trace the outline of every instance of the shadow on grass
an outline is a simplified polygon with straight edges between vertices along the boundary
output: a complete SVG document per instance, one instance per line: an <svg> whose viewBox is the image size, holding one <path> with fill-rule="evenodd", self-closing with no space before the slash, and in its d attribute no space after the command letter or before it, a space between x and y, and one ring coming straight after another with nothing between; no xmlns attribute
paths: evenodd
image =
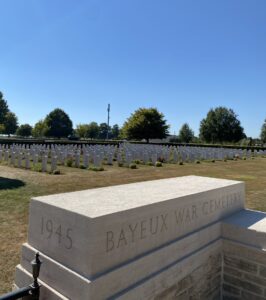
<svg viewBox="0 0 266 300"><path fill-rule="evenodd" d="M23 181L16 179L12 179L8 178L0 177L0 190L9 189L15 189L26 185L25 184Z"/></svg>

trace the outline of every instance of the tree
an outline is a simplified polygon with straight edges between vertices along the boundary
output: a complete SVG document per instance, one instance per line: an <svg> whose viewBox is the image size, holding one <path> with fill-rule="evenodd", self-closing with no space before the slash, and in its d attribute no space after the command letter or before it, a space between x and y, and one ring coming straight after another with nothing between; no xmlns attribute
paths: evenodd
<svg viewBox="0 0 266 300"><path fill-rule="evenodd" d="M114 124L112 127L111 131L111 135L113 139L117 139L118 138L120 133L120 129L118 125L119 124Z"/></svg>
<svg viewBox="0 0 266 300"><path fill-rule="evenodd" d="M42 137L46 136L46 132L48 129L47 125L44 120L41 120L37 122L32 130L32 135L35 137Z"/></svg>
<svg viewBox="0 0 266 300"><path fill-rule="evenodd" d="M166 123L166 121L163 114L159 112L156 108L140 108L134 112L126 121L123 126L123 135L128 139L136 139L138 140L145 139L148 143L150 139L155 138L161 139L166 137L169 133L168 131L169 127Z"/></svg>
<svg viewBox="0 0 266 300"><path fill-rule="evenodd" d="M107 137L107 132L109 133L111 129L110 126L109 127L107 123L101 123L99 126L99 136L98 134L99 139L106 139Z"/></svg>
<svg viewBox="0 0 266 300"><path fill-rule="evenodd" d="M261 132L260 137L263 143L266 143L266 118L261 128Z"/></svg>
<svg viewBox="0 0 266 300"><path fill-rule="evenodd" d="M28 137L32 135L32 126L31 126L28 124L23 124L19 126L16 132L17 135L20 136L24 137Z"/></svg>
<svg viewBox="0 0 266 300"><path fill-rule="evenodd" d="M181 142L188 143L192 141L194 137L194 133L187 123L183 124L179 132L179 138Z"/></svg>
<svg viewBox="0 0 266 300"><path fill-rule="evenodd" d="M200 136L204 141L213 143L216 142L237 142L242 139L246 137L244 133L243 126L242 128L240 122L237 118L237 116L232 109L229 109L225 107L219 107L210 110L207 115L206 118L201 121L200 126Z"/></svg>
<svg viewBox="0 0 266 300"><path fill-rule="evenodd" d="M92 139L96 139L98 137L100 128L99 129L99 125L95 122L92 122L88 124L88 128L87 135L86 137Z"/></svg>
<svg viewBox="0 0 266 300"><path fill-rule="evenodd" d="M5 100L2 92L0 90L0 124L4 124L5 123L6 115L9 111L8 105L6 100Z"/></svg>
<svg viewBox="0 0 266 300"><path fill-rule="evenodd" d="M10 112L8 112L5 116L4 126L5 128L5 133L9 135L15 133L18 127L18 121L17 117L14 113Z"/></svg>
<svg viewBox="0 0 266 300"><path fill-rule="evenodd" d="M45 119L45 122L47 126L47 131L46 129L45 135L49 137L55 137L57 138L66 137L72 134L73 130L73 124L68 115L61 109L57 108L48 114Z"/></svg>
<svg viewBox="0 0 266 300"><path fill-rule="evenodd" d="M18 121L16 115L10 111L6 100L5 100L2 92L0 92L0 132L9 135L15 133L17 126Z"/></svg>
<svg viewBox="0 0 266 300"><path fill-rule="evenodd" d="M79 137L82 138L86 138L88 133L89 125L87 124L78 124L76 128L76 132Z"/></svg>

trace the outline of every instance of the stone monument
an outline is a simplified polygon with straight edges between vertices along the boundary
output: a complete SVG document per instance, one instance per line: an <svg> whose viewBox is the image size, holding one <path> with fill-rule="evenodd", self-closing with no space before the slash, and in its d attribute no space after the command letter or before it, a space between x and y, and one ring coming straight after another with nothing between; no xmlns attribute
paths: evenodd
<svg viewBox="0 0 266 300"><path fill-rule="evenodd" d="M253 280L262 280L262 273L266 277L266 255L261 252L250 258L248 247L259 252L265 247L265 239L264 214L245 210L245 196L244 183L236 181L194 176L157 180L41 197L32 198L30 206L28 241L22 247L21 263L17 266L15 284L20 287L31 283L30 262L35 252L39 251L43 263L40 275L42 300L67 299L157 299L221 299L221 294L236 298L231 299L265 299L249 297L266 297L265 287ZM240 253L235 254L234 243L238 248L245 247L243 261L258 258L259 263L239 263ZM242 279L232 274L234 270L240 274Z"/></svg>

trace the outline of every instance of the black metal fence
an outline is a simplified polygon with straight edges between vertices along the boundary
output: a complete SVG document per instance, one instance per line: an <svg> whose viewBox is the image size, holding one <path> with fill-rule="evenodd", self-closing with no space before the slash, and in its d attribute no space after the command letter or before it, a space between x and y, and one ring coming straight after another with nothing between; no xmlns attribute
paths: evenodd
<svg viewBox="0 0 266 300"><path fill-rule="evenodd" d="M39 253L36 253L35 258L32 262L31 260L32 269L33 283L30 285L26 287L21 288L14 291L1 296L0 295L0 300L12 300L19 299L23 297L27 297L27 299L32 300L39 300L40 290L41 285L39 284L38 280L40 269L42 263L39 258Z"/></svg>

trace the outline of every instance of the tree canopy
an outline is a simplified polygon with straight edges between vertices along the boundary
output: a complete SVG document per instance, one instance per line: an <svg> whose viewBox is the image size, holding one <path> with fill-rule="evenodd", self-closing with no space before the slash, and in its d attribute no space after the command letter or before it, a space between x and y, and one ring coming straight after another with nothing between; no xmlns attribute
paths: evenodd
<svg viewBox="0 0 266 300"><path fill-rule="evenodd" d="M6 100L5 100L2 92L0 90L0 124L4 124L6 115L9 111L8 105Z"/></svg>
<svg viewBox="0 0 266 300"><path fill-rule="evenodd" d="M75 131L80 138L85 138L87 137L88 129L89 125L87 124L78 124Z"/></svg>
<svg viewBox="0 0 266 300"><path fill-rule="evenodd" d="M120 133L120 129L118 124L114 124L111 129L111 136L113 139L117 139L119 137Z"/></svg>
<svg viewBox="0 0 266 300"><path fill-rule="evenodd" d="M73 130L73 126L72 122L69 117L62 109L56 108L51 112L47 115L44 121L47 127L47 130L45 131L45 135L49 137L54 137L58 138L62 137L66 137L72 134Z"/></svg>
<svg viewBox="0 0 266 300"><path fill-rule="evenodd" d="M35 125L32 130L32 135L35 137L42 137L46 136L47 126L44 120L39 120Z"/></svg>
<svg viewBox="0 0 266 300"><path fill-rule="evenodd" d="M207 142L213 142L211 143L217 142L221 143L222 142L237 142L242 139L246 137L244 133L243 127L241 125L234 111L225 107L219 107L210 110L205 118L201 121L200 126L200 135L201 139Z"/></svg>
<svg viewBox="0 0 266 300"><path fill-rule="evenodd" d="M107 137L107 132L109 133L111 130L110 125L109 127L107 123L101 123L99 126L99 131L98 135L99 139L106 139Z"/></svg>
<svg viewBox="0 0 266 300"><path fill-rule="evenodd" d="M18 126L18 121L17 117L14 113L10 111L6 100L5 100L2 92L0 92L0 132L9 135L15 133L16 130Z"/></svg>
<svg viewBox="0 0 266 300"><path fill-rule="evenodd" d="M5 117L4 128L5 126L5 133L9 135L15 133L18 127L18 120L16 115L12 112L8 112Z"/></svg>
<svg viewBox="0 0 266 300"><path fill-rule="evenodd" d="M181 142L188 143L192 141L194 137L194 133L192 129L191 129L187 123L183 124L179 132L179 139Z"/></svg>
<svg viewBox="0 0 266 300"><path fill-rule="evenodd" d="M92 122L88 124L88 128L87 135L86 137L92 139L96 139L98 137L99 133L99 126L96 122Z"/></svg>
<svg viewBox="0 0 266 300"><path fill-rule="evenodd" d="M24 124L20 125L17 129L16 134L19 136L24 137L28 137L32 135L32 126L28 124Z"/></svg>
<svg viewBox="0 0 266 300"><path fill-rule="evenodd" d="M160 139L165 138L168 134L169 125L167 125L163 114L159 112L156 108L140 108L134 112L127 120L124 124L123 129L123 135L128 139L134 139L138 140L145 139L148 143L150 139L156 139L156 138Z"/></svg>
<svg viewBox="0 0 266 300"><path fill-rule="evenodd" d="M261 128L261 132L260 137L263 143L266 143L266 118Z"/></svg>

